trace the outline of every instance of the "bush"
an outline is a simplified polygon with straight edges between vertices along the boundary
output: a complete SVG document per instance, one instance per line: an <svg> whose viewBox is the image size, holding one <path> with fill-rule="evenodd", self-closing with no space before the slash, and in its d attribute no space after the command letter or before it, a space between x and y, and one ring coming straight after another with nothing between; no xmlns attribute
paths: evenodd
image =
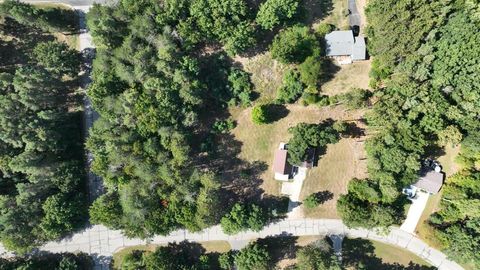
<svg viewBox="0 0 480 270"><path fill-rule="evenodd" d="M302 99L305 105L309 105L318 103L320 100L320 98L318 94L308 93L310 92L306 92L302 95Z"/></svg>
<svg viewBox="0 0 480 270"><path fill-rule="evenodd" d="M339 96L338 97L348 108L353 109L357 109L364 108L369 105L368 104L369 98L371 97L371 93L367 90L356 88L351 91L346 93Z"/></svg>
<svg viewBox="0 0 480 270"><path fill-rule="evenodd" d="M256 18L256 22L264 29L272 30L275 26L279 25L284 22L289 21L297 14L299 4L300 0L267 0L261 4Z"/></svg>
<svg viewBox="0 0 480 270"><path fill-rule="evenodd" d="M224 120L216 120L212 127L212 132L217 134L222 133L227 133L232 129L235 127L235 122L234 120L229 118L230 119Z"/></svg>
<svg viewBox="0 0 480 270"><path fill-rule="evenodd" d="M273 58L283 63L300 63L304 61L307 57L314 54L315 50L318 50L319 45L314 35L311 34L308 27L297 26L293 26L282 31L276 35L270 48L271 53Z"/></svg>
<svg viewBox="0 0 480 270"><path fill-rule="evenodd" d="M298 69L300 74L300 78L303 83L309 87L311 87L316 89L318 87L321 76L323 73L323 60L320 58L316 56L308 56L303 63L299 65Z"/></svg>
<svg viewBox="0 0 480 270"><path fill-rule="evenodd" d="M294 70L290 70L284 75L283 80L283 84L279 89L277 95L277 101L281 103L292 103L296 101L301 95L304 89L303 85L300 80L300 74Z"/></svg>
<svg viewBox="0 0 480 270"><path fill-rule="evenodd" d="M262 104L254 107L253 106L252 113L252 121L256 124L265 124L269 122L268 112L268 108L267 105L263 104Z"/></svg>
<svg viewBox="0 0 480 270"><path fill-rule="evenodd" d="M335 29L335 26L331 24L325 23L321 23L316 27L315 32L318 36L323 37L331 32Z"/></svg>
<svg viewBox="0 0 480 270"><path fill-rule="evenodd" d="M316 194L310 194L310 195L306 197L303 201L304 206L309 209L317 207L320 203L319 199L317 198Z"/></svg>

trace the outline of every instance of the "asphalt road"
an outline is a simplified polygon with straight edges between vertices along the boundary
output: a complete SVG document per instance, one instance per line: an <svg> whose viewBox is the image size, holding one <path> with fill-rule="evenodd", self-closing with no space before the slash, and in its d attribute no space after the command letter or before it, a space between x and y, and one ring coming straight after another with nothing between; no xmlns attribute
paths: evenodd
<svg viewBox="0 0 480 270"><path fill-rule="evenodd" d="M361 16L358 10L355 0L348 0L348 9L350 10L349 21L351 27L356 26L360 27L361 23Z"/></svg>

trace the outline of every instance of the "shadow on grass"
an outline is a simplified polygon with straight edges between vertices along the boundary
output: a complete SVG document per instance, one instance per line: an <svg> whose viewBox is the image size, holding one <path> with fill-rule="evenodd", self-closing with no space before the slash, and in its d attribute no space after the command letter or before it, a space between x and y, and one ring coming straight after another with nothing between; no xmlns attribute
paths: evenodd
<svg viewBox="0 0 480 270"><path fill-rule="evenodd" d="M382 258L378 258L375 253L375 248L371 241L362 239L345 239L343 243L343 248L342 255L344 266L348 267L352 267L355 269L367 269L390 270L432 270L436 269L435 267L425 266L410 262L408 266L402 265L398 263L391 263L383 262Z"/></svg>
<svg viewBox="0 0 480 270"><path fill-rule="evenodd" d="M269 123L272 123L280 120L288 115L290 111L287 109L285 105L279 104L268 104L267 107L267 112Z"/></svg>

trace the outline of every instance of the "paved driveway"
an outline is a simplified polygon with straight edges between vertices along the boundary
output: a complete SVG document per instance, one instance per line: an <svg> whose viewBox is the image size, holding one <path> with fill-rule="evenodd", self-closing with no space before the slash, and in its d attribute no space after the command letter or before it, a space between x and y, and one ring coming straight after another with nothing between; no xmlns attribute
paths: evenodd
<svg viewBox="0 0 480 270"><path fill-rule="evenodd" d="M300 196L301 190L305 179L307 174L307 168L299 168L297 173L294 177L293 182L283 182L282 185L281 193L289 196L288 213L288 219L294 219L303 218L303 212L301 207Z"/></svg>
<svg viewBox="0 0 480 270"><path fill-rule="evenodd" d="M361 23L361 16L358 10L355 0L348 0L348 8L350 12L349 17L349 22L351 27L357 26L360 27Z"/></svg>
<svg viewBox="0 0 480 270"><path fill-rule="evenodd" d="M412 200L412 204L411 204L406 218L404 222L401 226L400 229L409 233L415 234L414 233L417 225L426 206L428 199L430 195L424 192L418 191L417 192L417 196L416 198Z"/></svg>

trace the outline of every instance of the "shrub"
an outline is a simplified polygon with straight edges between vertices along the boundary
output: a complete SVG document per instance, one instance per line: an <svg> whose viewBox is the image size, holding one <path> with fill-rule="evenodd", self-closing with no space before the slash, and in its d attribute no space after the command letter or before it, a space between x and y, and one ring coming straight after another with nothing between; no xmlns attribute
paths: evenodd
<svg viewBox="0 0 480 270"><path fill-rule="evenodd" d="M216 120L212 127L212 132L217 134L222 133L224 134L229 132L231 129L235 128L235 122L234 120L229 118L230 119L224 120Z"/></svg>
<svg viewBox="0 0 480 270"><path fill-rule="evenodd" d="M372 93L367 90L356 88L351 91L346 93L339 96L338 97L348 108L353 109L359 109L368 106L368 101Z"/></svg>
<svg viewBox="0 0 480 270"><path fill-rule="evenodd" d="M316 196L316 194L310 194L310 195L306 197L303 201L304 206L309 209L317 207L320 203L320 202Z"/></svg>
<svg viewBox="0 0 480 270"><path fill-rule="evenodd" d="M263 104L253 107L252 112L252 121L256 124L264 124L268 123L269 120L268 115L268 109L267 105Z"/></svg>
<svg viewBox="0 0 480 270"><path fill-rule="evenodd" d="M320 97L316 94L311 93L307 92L306 92L302 95L302 99L305 105L308 105L315 104L320 101Z"/></svg>
<svg viewBox="0 0 480 270"><path fill-rule="evenodd" d="M279 89L277 95L277 101L283 103L292 103L296 101L301 95L304 89L303 85L300 80L300 74L294 70L290 70L284 75L283 80L283 84Z"/></svg>
<svg viewBox="0 0 480 270"><path fill-rule="evenodd" d="M316 27L315 32L318 36L323 37L331 32L335 29L335 26L331 24L325 23L321 23Z"/></svg>
<svg viewBox="0 0 480 270"><path fill-rule="evenodd" d="M273 58L283 63L300 63L304 61L308 56L313 55L314 51L318 48L318 43L314 35L310 34L309 28L300 26L293 26L282 31L276 35L270 48L271 53Z"/></svg>

